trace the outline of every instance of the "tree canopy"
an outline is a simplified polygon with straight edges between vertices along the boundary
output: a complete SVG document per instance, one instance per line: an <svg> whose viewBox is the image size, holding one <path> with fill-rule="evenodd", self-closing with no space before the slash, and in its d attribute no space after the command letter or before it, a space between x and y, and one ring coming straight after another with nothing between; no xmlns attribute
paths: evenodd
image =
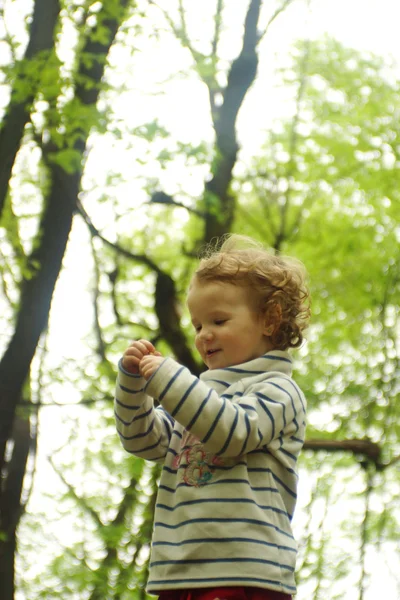
<svg viewBox="0 0 400 600"><path fill-rule="evenodd" d="M223 0L205 3L114 0L38 0L21 6L17 19L14 1L4 2L0 45L8 55L1 67L0 184L1 357L0 364L0 584L5 600L16 598L143 599L159 469L123 453L116 435L112 405L117 360L131 339L144 337L198 374L204 368L193 348L193 334L185 305L186 290L202 245L226 233L235 231L257 238L274 251L299 257L309 270L313 317L305 345L294 353L297 379L308 400L308 435L299 466L300 492L294 528L299 542L298 599L372 598L378 581L388 582L388 600L395 600L400 592L398 541L400 536L399 313L400 281L399 123L400 119L398 65L377 54L347 47L333 37L299 39L276 65L268 44L272 32L297 16L300 0L242 0L234 10ZM286 108L266 123L264 111L273 112L272 96ZM266 87L269 75L276 85Z"/></svg>

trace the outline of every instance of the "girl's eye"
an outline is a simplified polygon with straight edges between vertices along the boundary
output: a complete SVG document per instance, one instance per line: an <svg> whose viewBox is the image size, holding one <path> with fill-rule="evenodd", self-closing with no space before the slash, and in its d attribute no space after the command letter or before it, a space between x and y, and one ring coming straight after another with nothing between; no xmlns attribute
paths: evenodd
<svg viewBox="0 0 400 600"><path fill-rule="evenodd" d="M196 332L200 332L201 328L201 327L199 324L198 326L194 326Z"/></svg>
<svg viewBox="0 0 400 600"><path fill-rule="evenodd" d="M219 320L215 320L215 324L218 325L222 325L227 321L223 319L217 319Z"/></svg>

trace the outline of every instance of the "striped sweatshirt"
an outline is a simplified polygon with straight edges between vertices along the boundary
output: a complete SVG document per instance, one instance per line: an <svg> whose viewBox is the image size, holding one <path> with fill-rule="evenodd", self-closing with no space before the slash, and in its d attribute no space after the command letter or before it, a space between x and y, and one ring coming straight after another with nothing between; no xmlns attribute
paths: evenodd
<svg viewBox="0 0 400 600"><path fill-rule="evenodd" d="M116 389L115 412L117 429L124 448L136 456L163 464L155 511L150 567L147 592L155 594L162 590L204 588L227 586L251 586L295 594L295 575L296 545L290 525L295 506L297 481L296 462L304 442L305 428L305 398L291 377L292 362L287 351L274 351L240 365L207 371L197 378L171 358L166 358L148 381L124 370L120 362ZM155 407L152 399L157 399L160 405Z"/></svg>

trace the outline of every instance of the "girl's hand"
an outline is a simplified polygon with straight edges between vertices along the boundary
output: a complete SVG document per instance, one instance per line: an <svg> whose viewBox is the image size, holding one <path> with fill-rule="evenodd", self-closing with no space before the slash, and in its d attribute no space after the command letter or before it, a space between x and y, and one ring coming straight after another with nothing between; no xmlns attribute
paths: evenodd
<svg viewBox="0 0 400 600"><path fill-rule="evenodd" d="M154 353L156 354L151 355L147 355L142 358L139 365L139 369L140 373L147 381L151 377L161 364L165 360L159 352Z"/></svg>
<svg viewBox="0 0 400 600"><path fill-rule="evenodd" d="M123 354L122 363L123 368L127 371L133 374L140 374L139 365L144 356L150 355L161 356L156 350L152 343L147 340L141 339L132 343Z"/></svg>

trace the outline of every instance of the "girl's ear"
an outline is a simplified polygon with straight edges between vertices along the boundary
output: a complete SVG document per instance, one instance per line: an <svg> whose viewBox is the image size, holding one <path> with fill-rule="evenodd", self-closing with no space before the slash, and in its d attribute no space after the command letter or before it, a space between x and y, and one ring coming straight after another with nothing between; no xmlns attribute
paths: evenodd
<svg viewBox="0 0 400 600"><path fill-rule="evenodd" d="M282 310L281 305L277 303L268 309L265 315L264 320L264 328L263 333L267 336L272 336L280 326L282 319Z"/></svg>

